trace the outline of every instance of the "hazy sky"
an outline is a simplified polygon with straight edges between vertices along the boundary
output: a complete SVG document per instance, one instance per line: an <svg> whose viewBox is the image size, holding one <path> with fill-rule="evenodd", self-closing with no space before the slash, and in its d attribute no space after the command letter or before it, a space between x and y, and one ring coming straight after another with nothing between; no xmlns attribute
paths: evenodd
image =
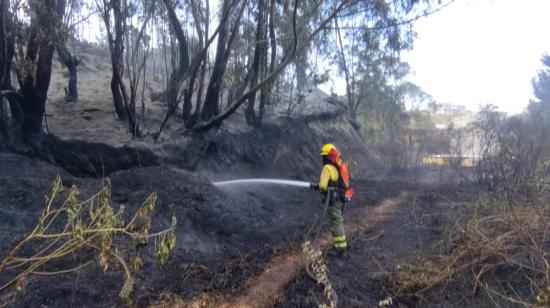
<svg viewBox="0 0 550 308"><path fill-rule="evenodd" d="M514 113L521 112L527 105L532 95L531 79L535 76L540 66L540 58L544 52L550 53L550 0L457 0L442 11L416 22L414 27L418 34L413 51L403 53L403 59L411 64L414 72L408 79L420 86L438 101L456 104L463 104L474 111L481 104L489 103L499 106L500 110Z"/></svg>

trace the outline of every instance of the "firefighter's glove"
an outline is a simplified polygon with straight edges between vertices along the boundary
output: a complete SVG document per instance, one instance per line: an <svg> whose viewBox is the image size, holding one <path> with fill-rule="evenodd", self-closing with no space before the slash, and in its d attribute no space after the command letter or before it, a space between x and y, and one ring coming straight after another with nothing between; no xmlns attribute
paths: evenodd
<svg viewBox="0 0 550 308"><path fill-rule="evenodd" d="M319 184L317 183L310 183L309 189L310 188L312 190L319 190Z"/></svg>

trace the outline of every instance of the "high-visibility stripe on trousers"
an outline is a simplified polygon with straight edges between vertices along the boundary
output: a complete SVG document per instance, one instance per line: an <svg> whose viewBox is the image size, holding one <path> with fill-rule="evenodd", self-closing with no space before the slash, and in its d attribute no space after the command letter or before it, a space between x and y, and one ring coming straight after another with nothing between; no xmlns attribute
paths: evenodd
<svg viewBox="0 0 550 308"><path fill-rule="evenodd" d="M338 249L342 249L347 248L346 236L333 236L334 242L334 247Z"/></svg>
<svg viewBox="0 0 550 308"><path fill-rule="evenodd" d="M342 203L338 201L332 201L329 203L328 212L330 228L333 237L334 243L334 247L337 249L343 249L347 248L347 244L346 239L344 227L344 222L342 210Z"/></svg>

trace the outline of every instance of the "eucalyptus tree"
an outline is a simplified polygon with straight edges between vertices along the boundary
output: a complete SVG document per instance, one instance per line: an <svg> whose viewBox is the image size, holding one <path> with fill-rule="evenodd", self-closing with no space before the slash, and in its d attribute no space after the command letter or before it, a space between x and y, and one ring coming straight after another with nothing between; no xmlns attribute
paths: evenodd
<svg viewBox="0 0 550 308"><path fill-rule="evenodd" d="M74 37L75 25L82 22L82 10L86 5L83 0L68 0L63 17L63 27L57 32L57 36L55 42L56 49L60 62L67 68L69 75L69 79L67 87L65 89L65 101L70 102L74 102L78 101L78 87L77 89L78 78L77 69L80 61L73 52L72 54L67 47L68 38Z"/></svg>
<svg viewBox="0 0 550 308"><path fill-rule="evenodd" d="M271 96L271 87L290 64L294 64L299 87L307 84L308 57L311 53L324 56L326 62L333 58L346 75L348 98L348 113L353 120L362 101L356 91L360 79L367 80L368 69L363 62L377 63L388 77L388 82L395 81L399 64L399 51L410 47L413 33L410 27L400 27L408 24L410 14L417 6L430 2L409 0L395 1L384 0L370 1L336 0L287 0L281 1L265 0L250 2L239 0L225 0L220 3L215 31L204 31L207 25L204 13L209 4L199 0L178 2L180 6L178 10L172 0L163 0L169 21L178 43L179 59L171 72L166 92L169 104L167 115L156 137L170 116L182 103L182 113L187 132L199 132L218 127L242 105L246 105L245 115L248 123L252 125L260 124L265 113L265 107ZM196 85L199 68L204 69L208 61L212 61L211 71L207 82ZM202 50L190 55L189 39L197 37ZM194 21L190 26L182 22L181 14L190 13ZM221 99L227 97L226 107L222 106ZM217 45L210 51L210 44L215 41ZM194 36L187 32L195 27ZM194 113L192 98L196 99ZM259 107L255 104L259 93Z"/></svg>
<svg viewBox="0 0 550 308"><path fill-rule="evenodd" d="M232 103L223 111L214 112L208 116L202 118L203 122L198 124L189 130L193 132L200 132L212 129L220 126L223 121L229 117L243 105L264 88L273 82L295 58L297 51L308 47L321 31L322 32L336 15L354 5L356 2L349 0L343 0L341 1L328 1L322 12L319 12L319 21L312 26L312 30L300 38L298 34L297 27L298 14L300 1L293 1L293 4L285 0L282 6L283 15L292 16L289 20L285 20L286 23L292 25L292 36L286 39L287 44L283 44L283 52L276 65L274 64L271 71L253 85L249 82L246 88L241 95L236 96ZM265 10L258 10L263 12Z"/></svg>
<svg viewBox="0 0 550 308"><path fill-rule="evenodd" d="M207 0L204 5L194 0L187 3L187 8L193 16L195 28L199 37L197 40L198 46L193 54L189 54L189 39L179 18L173 2L169 0L163 0L169 19L170 25L176 34L179 58L178 64L174 65L167 83L167 88L164 95L167 99L169 107L164 120L154 138L158 138L164 126L168 120L175 112L179 104L183 101L183 118L188 128L192 127L202 118L212 113L218 112L219 96L222 91L221 84L230 55L232 43L235 39L242 14L244 10L245 2L239 3L239 0L227 0L222 3L221 9L218 19L218 25L209 37L209 4ZM206 75L206 67L209 61L209 47L217 38L217 51L205 96L203 101L204 82ZM195 92L195 85L197 77L199 78L198 92L196 96L196 103L194 112L192 112L192 99Z"/></svg>
<svg viewBox="0 0 550 308"><path fill-rule="evenodd" d="M126 50L125 55L125 68L129 83L129 106L130 112L137 121L136 105L139 95L141 99L142 119L143 121L145 110L145 96L144 98L146 67L150 53L152 43L151 38L147 33L154 10L155 6L159 0L135 0L133 1L127 1L126 20L126 25L124 33ZM138 93L141 89L141 95Z"/></svg>
<svg viewBox="0 0 550 308"><path fill-rule="evenodd" d="M410 15L420 10L419 6L429 7L430 1L373 1L357 7L357 10L344 18L335 21L334 25L336 46L334 55L339 68L345 77L346 87L346 97L349 118L355 120L362 105L365 101L364 96L360 94L368 81L376 75L381 76L374 80L381 86L387 83L394 84L405 76L400 58L400 52L412 47L414 32L410 23L417 19L416 15L412 17Z"/></svg>
<svg viewBox="0 0 550 308"><path fill-rule="evenodd" d="M141 75L144 69L148 53L148 44L145 30L152 15L155 2L151 0L95 0L105 26L111 58L112 71L111 86L111 91L116 112L119 119L128 122L129 131L135 136L141 135L136 116L136 109L137 91ZM125 71L129 75L130 91L129 93L124 76ZM133 23L138 12L141 11L137 23Z"/></svg>

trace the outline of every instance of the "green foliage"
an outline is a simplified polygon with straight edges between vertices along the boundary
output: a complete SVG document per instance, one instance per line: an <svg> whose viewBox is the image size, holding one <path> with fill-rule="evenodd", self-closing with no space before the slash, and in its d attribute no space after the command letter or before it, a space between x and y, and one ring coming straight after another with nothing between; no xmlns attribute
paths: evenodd
<svg viewBox="0 0 550 308"><path fill-rule="evenodd" d="M532 80L533 91L536 99L530 102L528 109L529 115L533 118L548 122L550 119L550 55L545 55L540 59L543 66L540 70L536 78Z"/></svg>
<svg viewBox="0 0 550 308"><path fill-rule="evenodd" d="M403 84L396 84L391 82L383 68L381 63L376 62L369 64L368 73L363 76L355 85L353 97L355 104L355 112L362 126L363 132L368 136L368 140L379 142L387 142L394 141L399 136L402 129L410 119L405 113L405 100L411 88ZM401 64L406 68L406 64Z"/></svg>
<svg viewBox="0 0 550 308"><path fill-rule="evenodd" d="M131 304L131 296L134 286L133 271L138 271L143 265L142 259L136 256L138 248L148 243L152 237L157 244L155 256L161 265L165 262L175 247L176 239L175 230L177 222L174 216L170 228L154 233L150 233L152 216L156 206L157 196L153 192L143 203L127 224L123 220L124 206L116 210L110 204L111 188L109 180L94 196L81 201L78 188L74 185L66 192L66 196L61 201L64 190L60 176L55 179L51 193L46 198L46 205L39 218L35 229L0 260L0 273L8 278L4 285L0 285L0 298L6 298L12 302L23 289L21 286L31 274L52 275L77 271L96 262L105 272L111 268L119 268L124 274L124 282L119 295L127 304ZM62 264L63 268L49 269L48 264ZM74 264L75 256L81 256L82 261ZM125 238L133 239L133 245L127 245ZM127 265L133 263L133 268ZM116 263L118 267L111 266ZM0 302L0 307L5 303Z"/></svg>

